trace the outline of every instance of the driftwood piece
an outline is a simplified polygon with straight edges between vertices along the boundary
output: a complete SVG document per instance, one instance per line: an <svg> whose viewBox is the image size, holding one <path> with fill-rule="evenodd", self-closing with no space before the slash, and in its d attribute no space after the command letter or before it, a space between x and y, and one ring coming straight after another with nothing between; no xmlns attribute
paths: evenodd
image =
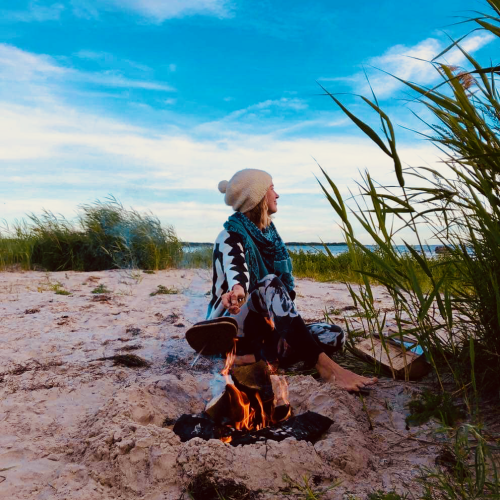
<svg viewBox="0 0 500 500"><path fill-rule="evenodd" d="M275 408L285 405L288 405L289 399L288 389L288 385L284 376L274 375L270 376L274 400L273 398L273 403Z"/></svg>
<svg viewBox="0 0 500 500"><path fill-rule="evenodd" d="M425 360L425 356L416 354L409 350L403 351L402 347L389 339L385 339L385 349L382 341L378 338L374 337L365 339L354 346L354 350L355 354L373 363L379 364L388 372L392 374L394 378L403 379L417 380L427 374L431 369L430 364Z"/></svg>
<svg viewBox="0 0 500 500"><path fill-rule="evenodd" d="M229 398L228 394L225 389L224 392L215 397L210 401L206 405L205 411L208 415L214 422L221 423L226 417L229 413L230 409L229 404Z"/></svg>
<svg viewBox="0 0 500 500"><path fill-rule="evenodd" d="M258 394L266 412L270 413L272 408L274 396L271 380L271 373L268 364L262 360L261 361L248 365L233 368L231 375L235 386L249 397L252 407L257 408L259 404L256 398Z"/></svg>
<svg viewBox="0 0 500 500"><path fill-rule="evenodd" d="M205 440L221 438L231 436L230 444L234 446L252 444L269 440L280 441L290 437L300 440L315 442L327 431L333 422L331 419L317 413L309 411L303 414L293 417L277 425L256 431L245 432L237 431L226 426L222 426L215 423L206 415L184 415L179 418L172 429L180 438L183 443L195 437L199 437Z"/></svg>

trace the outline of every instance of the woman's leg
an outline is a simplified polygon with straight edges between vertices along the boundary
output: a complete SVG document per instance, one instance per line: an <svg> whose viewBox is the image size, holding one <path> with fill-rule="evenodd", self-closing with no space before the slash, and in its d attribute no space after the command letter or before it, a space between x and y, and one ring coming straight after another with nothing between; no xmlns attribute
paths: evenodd
<svg viewBox="0 0 500 500"><path fill-rule="evenodd" d="M237 315L233 316L237 321L239 326L239 331L238 335L243 337L241 344L244 344L248 351L249 347L257 360L263 358L270 362L285 362L290 353L299 354L301 359L313 366L316 362L322 350L306 327L287 291L279 278L274 275L268 275L258 283Z"/></svg>
<svg viewBox="0 0 500 500"><path fill-rule="evenodd" d="M338 325L320 322L309 324L306 325L309 331L317 341L319 341L325 352L330 355L343 350L345 343L346 336L342 328Z"/></svg>
<svg viewBox="0 0 500 500"><path fill-rule="evenodd" d="M268 275L260 281L252 292L238 314L233 316L237 320L239 328L238 335L245 338L244 342L250 347L256 360L264 358L271 362L277 360L282 361L287 358L287 345L292 352L298 354L302 360L316 367L320 375L324 380L351 391L356 391L362 387L376 383L377 379L371 379L357 375L341 367L327 356L311 334L311 326L307 327L296 310L295 306L281 280L274 275ZM339 337L339 349L345 340ZM247 362L249 357L247 353Z"/></svg>

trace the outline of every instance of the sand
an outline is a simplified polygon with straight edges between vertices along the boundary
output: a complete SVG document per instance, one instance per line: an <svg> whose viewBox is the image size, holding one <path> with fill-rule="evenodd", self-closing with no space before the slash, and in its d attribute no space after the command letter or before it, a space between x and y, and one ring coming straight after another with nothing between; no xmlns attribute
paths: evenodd
<svg viewBox="0 0 500 500"><path fill-rule="evenodd" d="M171 270L148 274L138 271L115 271L88 273L0 272L0 470L0 499L119 499L175 500L185 498L192 482L207 473L220 482L230 481L256 492L255 498L284 498L285 475L301 483L305 475L321 489L339 480L341 484L322 497L334 499L364 498L374 490L418 491L419 465L432 466L440 445L432 424L408 430L404 421L407 401L424 385L382 378L363 405L361 399L304 375L287 376L291 403L296 414L312 409L335 420L327 434L315 444L288 439L283 442L234 447L215 440L206 442L197 438L182 444L172 430L173 421L184 413L198 413L212 396L210 383L223 361L202 357L191 367L195 356L183 338L188 326L204 318L212 276L207 270ZM337 310L338 323L353 310L340 311L353 303L344 284L297 280L297 307L307 320L322 319L325 308ZM118 353L135 353L151 363L147 368L115 366L111 360L96 361ZM375 287L376 300L391 318L390 305L383 289ZM160 285L178 293L150 295ZM103 294L92 293L100 284L109 291ZM71 295L59 295L56 290L67 290Z"/></svg>

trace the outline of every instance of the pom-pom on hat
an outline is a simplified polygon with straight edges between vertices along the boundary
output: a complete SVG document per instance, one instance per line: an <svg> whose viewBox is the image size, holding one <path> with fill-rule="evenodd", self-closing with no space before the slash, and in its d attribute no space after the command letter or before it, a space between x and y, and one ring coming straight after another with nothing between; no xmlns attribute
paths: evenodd
<svg viewBox="0 0 500 500"><path fill-rule="evenodd" d="M225 193L225 203L230 206L236 211L244 213L252 209L263 199L272 183L272 179L271 175L264 171L256 169L244 169L234 174L232 178L228 181L224 180L219 183L218 188L221 193Z"/></svg>

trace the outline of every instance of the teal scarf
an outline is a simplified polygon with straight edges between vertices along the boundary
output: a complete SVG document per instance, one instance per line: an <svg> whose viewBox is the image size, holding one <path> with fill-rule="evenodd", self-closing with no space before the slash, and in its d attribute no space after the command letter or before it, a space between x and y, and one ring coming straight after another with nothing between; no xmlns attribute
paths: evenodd
<svg viewBox="0 0 500 500"><path fill-rule="evenodd" d="M224 225L225 229L239 234L243 238L243 242L245 251L245 257L250 276L250 289L265 276L269 274L274 274L279 277L289 292L293 291L294 287L294 279L292 275L292 263L286 247L272 222L270 226L261 231L250 219L240 212L235 212Z"/></svg>

